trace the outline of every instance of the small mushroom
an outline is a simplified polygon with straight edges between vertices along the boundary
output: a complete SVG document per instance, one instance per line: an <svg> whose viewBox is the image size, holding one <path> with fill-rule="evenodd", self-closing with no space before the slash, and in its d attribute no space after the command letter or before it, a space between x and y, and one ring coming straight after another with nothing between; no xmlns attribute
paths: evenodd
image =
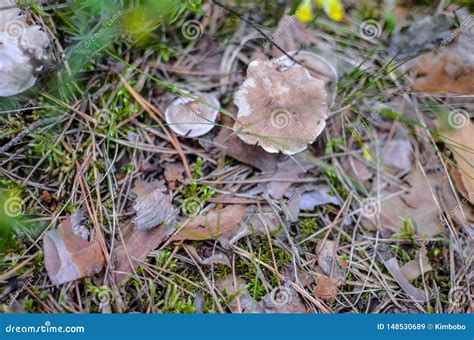
<svg viewBox="0 0 474 340"><path fill-rule="evenodd" d="M24 92L35 84L36 78L36 72L40 71L49 58L49 53L48 49L50 44L47 34L41 30L39 26L31 24L26 16L22 15L20 10L12 0L0 0L0 97L12 96Z"/></svg>
<svg viewBox="0 0 474 340"><path fill-rule="evenodd" d="M312 76L306 67L294 62L291 66L286 59L279 58L274 60L264 61L257 60L250 63L247 72L247 78L235 95L234 102L238 109L237 119L234 126L239 137L248 144L258 144L268 152L275 153L280 152L291 155L302 151L317 138L324 128L328 110L327 103L328 94L325 88L325 81Z"/></svg>
<svg viewBox="0 0 474 340"><path fill-rule="evenodd" d="M172 130L180 136L189 137L198 137L207 133L212 130L220 108L220 103L212 94L199 94L197 100L189 97L181 97L175 100L165 111L165 118L167 123Z"/></svg>

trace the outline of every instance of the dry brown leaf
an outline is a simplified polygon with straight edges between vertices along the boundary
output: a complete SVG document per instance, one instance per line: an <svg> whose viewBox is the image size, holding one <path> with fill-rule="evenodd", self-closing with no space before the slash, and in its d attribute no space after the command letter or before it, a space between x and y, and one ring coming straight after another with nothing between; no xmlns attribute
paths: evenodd
<svg viewBox="0 0 474 340"><path fill-rule="evenodd" d="M275 180L275 181L267 183L266 187L269 193L274 199L281 199L288 189L292 184L292 181L296 181L303 175L308 171L315 167L314 163L311 162L305 159L304 154L287 159L286 161L279 163L277 169L275 173L271 175L270 179Z"/></svg>
<svg viewBox="0 0 474 340"><path fill-rule="evenodd" d="M411 143L407 140L399 139L395 139L386 142L382 151L382 158L384 164L395 169L402 170L406 170L410 168L412 164L411 155Z"/></svg>
<svg viewBox="0 0 474 340"><path fill-rule="evenodd" d="M368 166L362 161L357 158L351 156L341 157L341 165L345 172L350 178L354 180L358 180L359 182L363 182L367 181L373 177L373 175Z"/></svg>
<svg viewBox="0 0 474 340"><path fill-rule="evenodd" d="M317 44L318 40L305 26L305 24L298 20L293 16L283 15L279 22L276 31L271 35L272 41L274 44L279 46L283 51L290 51L301 50L303 47ZM272 57L277 58L283 55L282 51L274 46L272 46L271 53ZM264 44L270 43L268 41Z"/></svg>
<svg viewBox="0 0 474 340"><path fill-rule="evenodd" d="M117 282L121 282L137 265L136 261L142 261L155 249L174 231L174 227L162 225L156 228L145 230L139 230L128 224L122 230L123 243L119 241L120 245L116 248L115 255L115 277Z"/></svg>
<svg viewBox="0 0 474 340"><path fill-rule="evenodd" d="M314 291L314 295L323 300L328 302L332 302L336 299L338 291L337 286L333 279L329 277L324 275L321 275L317 277L316 282L317 285L315 290Z"/></svg>
<svg viewBox="0 0 474 340"><path fill-rule="evenodd" d="M248 145L241 141L231 129L223 128L219 132L214 141L219 149L220 149L228 156L246 164L253 166L263 172L268 172L276 170L278 162L276 155L265 152L261 147ZM229 120L223 120L223 124L231 125L234 123L229 123Z"/></svg>
<svg viewBox="0 0 474 340"><path fill-rule="evenodd" d="M441 135L452 152L455 160L458 166L463 187L460 191L464 191L468 194L465 197L474 205L474 124L470 122L466 122L464 125L450 131L443 131Z"/></svg>
<svg viewBox="0 0 474 340"><path fill-rule="evenodd" d="M92 275L99 272L103 267L105 263L105 259L99 241L88 242L73 232L71 221L71 217L67 216L58 229L47 231L44 236L44 251L45 265L52 283L56 285L62 284L73 280Z"/></svg>
<svg viewBox="0 0 474 340"><path fill-rule="evenodd" d="M420 301L426 302L427 298L424 291L415 287L409 282L400 269L397 262L396 258L392 258L384 262L387 269L400 286L402 290L415 300Z"/></svg>
<svg viewBox="0 0 474 340"><path fill-rule="evenodd" d="M136 216L133 221L136 228L140 230L149 229L163 223L168 225L172 223L178 213L173 207L171 197L163 192L166 188L162 182L153 182L137 181L132 191L137 196L133 207L136 213Z"/></svg>
<svg viewBox="0 0 474 340"><path fill-rule="evenodd" d="M229 205L222 209L216 209L208 213L204 216L198 216L191 218L184 228L180 230L177 234L172 237L172 241L189 240L201 240L212 239L232 229L240 223L245 213L245 207L241 205Z"/></svg>
<svg viewBox="0 0 474 340"><path fill-rule="evenodd" d="M164 175L168 183L168 187L170 190L174 190L176 186L176 181L177 181L183 178L184 170L184 168L181 163L171 163L165 165Z"/></svg>
<svg viewBox="0 0 474 340"><path fill-rule="evenodd" d="M326 241L319 243L317 248L318 264L324 272L327 275L333 278L338 285L342 284L345 280L346 276L346 271L344 267L343 268L343 263L337 255L337 243L333 241L327 240Z"/></svg>
<svg viewBox="0 0 474 340"><path fill-rule="evenodd" d="M413 281L423 274L427 273L433 269L430 264L428 259L426 255L426 248L423 246L419 251L415 259L408 262L400 268L401 271L405 277L409 282Z"/></svg>
<svg viewBox="0 0 474 340"><path fill-rule="evenodd" d="M463 94L474 94L474 35L467 30L463 30L452 43L442 48L438 51L431 52L423 55L419 58L417 67L411 72L414 79L414 84L417 89L424 91L445 91Z"/></svg>
<svg viewBox="0 0 474 340"><path fill-rule="evenodd" d="M409 185L409 190L406 194L394 195L388 191L382 192L380 206L374 207L374 213L364 217L375 227L377 215L375 212L379 212L380 224L383 228L389 229L393 231L399 231L403 226L403 222L400 218L410 218L414 226L414 231L417 235L430 237L435 235L444 231L439 216L440 211L434 196L439 190L441 181L442 183L443 174L439 173L427 173L427 179L421 170L417 168L405 178ZM433 192L429 189L432 188Z"/></svg>
<svg viewBox="0 0 474 340"><path fill-rule="evenodd" d="M234 244L243 237L256 234L261 235L267 235L267 231L273 233L277 230L280 223L278 216L270 207L262 207L261 209L257 209L253 206L248 206L245 211L245 216L239 225L231 230L223 234L220 238L221 244L225 247L229 244Z"/></svg>

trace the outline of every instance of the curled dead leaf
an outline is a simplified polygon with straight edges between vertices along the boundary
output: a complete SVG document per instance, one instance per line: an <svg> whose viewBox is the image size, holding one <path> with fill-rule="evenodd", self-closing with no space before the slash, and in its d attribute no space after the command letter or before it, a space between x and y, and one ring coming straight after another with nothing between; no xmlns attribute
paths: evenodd
<svg viewBox="0 0 474 340"><path fill-rule="evenodd" d="M337 286L333 279L327 276L323 275L319 275L316 280L316 288L314 291L315 296L322 299L323 300L328 302L332 302L336 299L338 291Z"/></svg>
<svg viewBox="0 0 474 340"><path fill-rule="evenodd" d="M402 290L415 300L420 301L426 302L427 298L425 292L422 290L413 286L407 279L402 272L397 262L396 258L391 258L384 262L387 269L400 286Z"/></svg>
<svg viewBox="0 0 474 340"><path fill-rule="evenodd" d="M162 182L152 182L138 181L132 190L136 195L135 203L133 207L136 213L136 216L133 221L136 228L142 230L152 228L162 223L171 224L178 212L173 207L171 197L162 191L166 190Z"/></svg>
<svg viewBox="0 0 474 340"><path fill-rule="evenodd" d="M338 285L342 284L345 280L346 276L345 263L338 257L337 252L337 243L329 240L325 240L324 242L319 243L317 248L318 264L324 272L327 275L334 279L334 280Z"/></svg>
<svg viewBox="0 0 474 340"><path fill-rule="evenodd" d="M71 223L71 217L67 216L58 229L47 231L44 236L44 251L45 265L52 283L56 285L62 284L73 280L92 275L99 272L103 267L105 263L105 259L99 241L88 242L74 233Z"/></svg>
<svg viewBox="0 0 474 340"><path fill-rule="evenodd" d="M417 67L412 72L415 87L420 90L425 91L445 91L463 94L474 94L474 34L467 30L461 30L460 34L455 38L453 42L437 51L431 52L423 55L419 58Z"/></svg>

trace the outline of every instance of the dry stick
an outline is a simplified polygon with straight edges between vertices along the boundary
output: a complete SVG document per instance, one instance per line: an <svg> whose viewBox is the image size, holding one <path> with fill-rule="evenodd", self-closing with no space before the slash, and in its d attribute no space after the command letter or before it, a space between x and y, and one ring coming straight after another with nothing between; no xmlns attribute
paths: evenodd
<svg viewBox="0 0 474 340"><path fill-rule="evenodd" d="M202 270L200 266L192 255L188 249L186 245L182 244L184 249L188 255L193 261L196 267L200 273L203 278L204 281L208 287L210 293L213 298L220 313L225 313L225 312L219 301L218 297L215 293L214 289L205 274Z"/></svg>
<svg viewBox="0 0 474 340"><path fill-rule="evenodd" d="M25 260L19 264L14 268L4 273L0 276L0 282L7 280L9 278L15 274L18 270L22 268L34 259L38 254L38 252L36 252Z"/></svg>
<svg viewBox="0 0 474 340"><path fill-rule="evenodd" d="M26 178L22 181L22 186L25 186L34 173L49 156L52 152L52 149L49 149L46 153L35 165ZM65 125L60 135L57 139L53 146L54 147L61 142L64 137L66 133L66 132L72 123L75 117L75 114L72 114L69 120Z"/></svg>
<svg viewBox="0 0 474 340"><path fill-rule="evenodd" d="M24 285L23 287L28 293L32 298L42 305L44 309L50 313L54 313L53 312L47 304L43 302L43 300L38 297L27 285Z"/></svg>
<svg viewBox="0 0 474 340"><path fill-rule="evenodd" d="M96 212L89 203L87 197L90 197L92 200L92 196L88 186L83 179L81 166L77 162L77 177L79 181L80 186L84 196L84 201L86 205L88 212L92 219L93 225L102 248L103 253L106 260L108 266L110 262L110 256L107 251L105 240L97 218Z"/></svg>
<svg viewBox="0 0 474 340"><path fill-rule="evenodd" d="M0 154L2 154L6 152L15 145L21 142L22 139L29 134L38 128L55 122L59 122L62 118L53 117L51 118L47 118L38 120L30 125L25 129L21 132L9 142L0 148Z"/></svg>
<svg viewBox="0 0 474 340"><path fill-rule="evenodd" d="M233 251L232 256L232 273L234 289L237 291L237 281L235 269L235 254ZM237 310L240 315L242 313L242 309L241 305L240 298L237 298L236 300Z"/></svg>
<svg viewBox="0 0 474 340"><path fill-rule="evenodd" d="M310 295L301 287L295 283L290 281L290 286L298 292L311 302L317 307L324 313L332 313L332 311L322 302L318 299ZM281 280L285 281L288 279L283 275L281 274L271 266L262 261L257 258L255 258L248 252L238 247L233 246L234 250L240 255L245 257L250 260L253 260L280 277Z"/></svg>
<svg viewBox="0 0 474 340"><path fill-rule="evenodd" d="M277 263L274 252L270 233L266 222L261 216L261 214L257 214L257 216L260 220L261 222L264 226L270 250L270 251L272 258L273 265L277 274L277 279L279 287L281 284L279 276L278 268ZM261 210L261 205L257 201L257 205L259 209L259 213Z"/></svg>
<svg viewBox="0 0 474 340"><path fill-rule="evenodd" d="M211 0L211 4L212 2L226 11L238 17L243 21L248 24L258 32L283 54L295 63L311 71L323 76L328 77L328 75L301 62L297 60L289 54L281 47L273 41L272 37L269 36L265 33L256 25L235 11L230 7L223 4L215 0Z"/></svg>
<svg viewBox="0 0 474 340"><path fill-rule="evenodd" d="M178 153L178 154L182 161L186 174L189 179L192 179L192 175L187 161L183 150L176 136L171 131L170 133L163 124L161 120L164 119L163 114L150 103L144 99L141 95L136 92L122 76L119 76L126 88L135 99L145 110L151 117L154 120L158 123L169 139L169 140Z"/></svg>

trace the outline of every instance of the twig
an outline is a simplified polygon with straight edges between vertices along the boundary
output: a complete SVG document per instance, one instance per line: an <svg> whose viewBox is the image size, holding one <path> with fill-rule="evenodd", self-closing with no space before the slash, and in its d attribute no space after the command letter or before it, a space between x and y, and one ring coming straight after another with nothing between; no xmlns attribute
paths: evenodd
<svg viewBox="0 0 474 340"><path fill-rule="evenodd" d="M55 123L59 122L62 118L62 117L58 119L57 117L50 117L52 118L47 118L38 120L30 125L9 142L0 148L0 154L2 154L6 152L15 145L19 143L26 136L38 128L47 125L51 123Z"/></svg>

